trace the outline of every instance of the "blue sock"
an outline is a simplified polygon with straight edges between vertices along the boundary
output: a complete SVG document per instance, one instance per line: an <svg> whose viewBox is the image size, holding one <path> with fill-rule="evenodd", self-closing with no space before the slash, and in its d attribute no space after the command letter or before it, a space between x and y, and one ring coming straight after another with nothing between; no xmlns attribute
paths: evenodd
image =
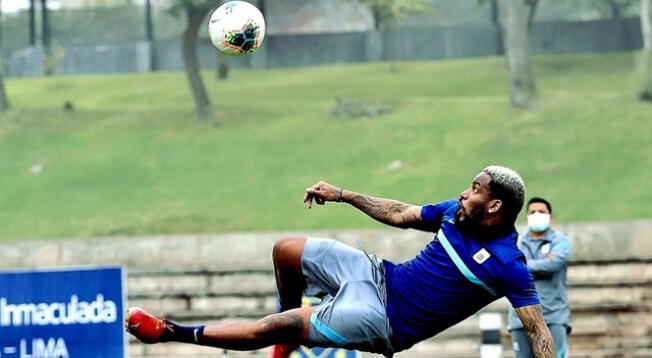
<svg viewBox="0 0 652 358"><path fill-rule="evenodd" d="M166 320L166 323L169 325L170 329L165 329L159 340L163 342L173 341L178 342L198 344L201 345L204 337L203 334L205 326L186 326L180 325L171 321Z"/></svg>

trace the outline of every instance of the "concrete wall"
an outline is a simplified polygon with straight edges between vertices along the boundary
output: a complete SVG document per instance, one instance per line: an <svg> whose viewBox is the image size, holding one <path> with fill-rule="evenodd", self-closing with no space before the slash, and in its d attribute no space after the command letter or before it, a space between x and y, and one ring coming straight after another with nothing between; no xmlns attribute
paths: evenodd
<svg viewBox="0 0 652 358"><path fill-rule="evenodd" d="M229 58L229 64L234 67L260 68L301 66L387 60L389 50L383 47L382 34L375 32L350 32L344 33L289 35L269 35L255 55L242 58ZM183 69L180 39L155 42L151 45L145 42L118 44L99 44L95 46L68 46L56 49L64 55L58 62L57 74L144 72L154 68L158 70L174 71ZM536 23L531 36L532 51L536 54L548 54L617 51L641 49L642 43L639 19L633 18L620 21L606 20L601 21ZM394 49L394 58L402 60L425 60L496 55L496 39L494 29L486 25L458 26L443 27L398 28L389 36L390 48ZM25 48L8 53L5 58L6 74L10 77L39 76L43 74L44 51L40 48ZM207 39L201 39L198 48L199 65L205 69L213 69L216 65L216 52Z"/></svg>
<svg viewBox="0 0 652 358"><path fill-rule="evenodd" d="M271 268L271 251L273 244L278 238L288 235L305 235L335 238L355 246L361 246L381 257L396 260L404 260L412 257L428 243L433 235L413 230L382 229L370 230L323 231L311 232L238 233L207 235L158 236L140 237L115 237L7 242L0 242L0 269L70 265L123 265L134 269L231 268L244 268L248 267ZM575 257L652 257L652 220L640 220L605 223L587 223L555 224L556 229L567 233L573 242Z"/></svg>

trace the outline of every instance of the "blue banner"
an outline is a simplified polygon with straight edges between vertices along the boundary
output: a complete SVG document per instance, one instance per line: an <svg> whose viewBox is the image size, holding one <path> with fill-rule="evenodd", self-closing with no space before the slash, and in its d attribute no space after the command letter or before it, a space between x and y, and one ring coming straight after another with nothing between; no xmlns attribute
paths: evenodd
<svg viewBox="0 0 652 358"><path fill-rule="evenodd" d="M124 313L124 271L118 267L86 268L0 272L0 358L120 358L126 356L126 344L123 326Z"/></svg>

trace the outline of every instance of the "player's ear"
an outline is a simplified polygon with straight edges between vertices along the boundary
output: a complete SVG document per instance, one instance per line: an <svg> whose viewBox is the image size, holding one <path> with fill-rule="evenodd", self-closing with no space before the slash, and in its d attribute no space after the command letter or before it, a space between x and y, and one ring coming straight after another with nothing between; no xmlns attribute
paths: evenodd
<svg viewBox="0 0 652 358"><path fill-rule="evenodd" d="M498 212L502 207L502 201L498 199L491 199L487 205L488 211L490 214L494 214Z"/></svg>

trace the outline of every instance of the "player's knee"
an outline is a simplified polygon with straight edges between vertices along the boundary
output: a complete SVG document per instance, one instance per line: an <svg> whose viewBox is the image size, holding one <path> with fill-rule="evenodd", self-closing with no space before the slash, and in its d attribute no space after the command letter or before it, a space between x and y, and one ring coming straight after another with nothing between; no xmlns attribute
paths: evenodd
<svg viewBox="0 0 652 358"><path fill-rule="evenodd" d="M285 237L276 242L273 248L272 255L275 266L280 267L293 267L300 264L301 256L306 239L305 237Z"/></svg>

